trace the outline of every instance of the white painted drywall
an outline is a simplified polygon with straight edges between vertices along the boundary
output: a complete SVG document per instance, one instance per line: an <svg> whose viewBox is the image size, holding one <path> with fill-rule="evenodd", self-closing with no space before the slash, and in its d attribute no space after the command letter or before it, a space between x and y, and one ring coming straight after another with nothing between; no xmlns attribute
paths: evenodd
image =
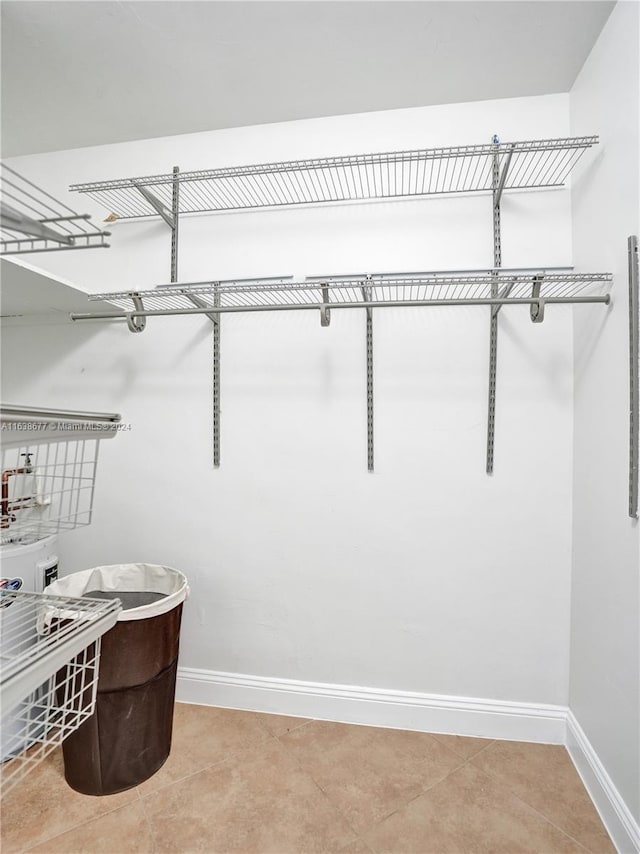
<svg viewBox="0 0 640 854"><path fill-rule="evenodd" d="M142 335L132 335L123 326L12 321L5 327L4 397L20 403L121 411L131 429L103 447L93 526L60 539L67 571L97 564L140 560L170 563L187 572L193 593L185 611L182 666L273 677L515 701L567 704L572 460L572 311L557 306L540 325L531 325L526 308L505 309L500 316L495 476L484 474L489 318L487 309L389 310L375 312L376 473L366 470L365 319L360 313L335 313L327 330L313 313L225 316L222 331L222 468L211 468L211 339L209 321L197 318L158 319ZM475 267L492 263L491 202L487 196L185 218L181 226L181 280L236 276ZM568 135L568 96L560 95L381 113L216 132L13 160L13 165L56 194L72 182L184 169L311 156L489 141L494 131L510 140ZM116 224L112 250L41 257L43 265L95 292L153 285L168 280L169 239L163 222ZM563 190L508 195L503 202L503 262L505 266L571 263L570 193ZM586 308L602 323L604 308Z"/></svg>
<svg viewBox="0 0 640 854"><path fill-rule="evenodd" d="M571 131L575 134L598 131L602 144L598 158L577 172L573 187L574 259L578 269L603 268L614 272L613 304L606 318L594 312L574 312L575 350L574 491L570 707L628 807L638 821L640 812L640 568L638 523L628 518L628 316L627 237L640 231L638 108L639 104L639 8L636 3L618 3L571 92Z"/></svg>

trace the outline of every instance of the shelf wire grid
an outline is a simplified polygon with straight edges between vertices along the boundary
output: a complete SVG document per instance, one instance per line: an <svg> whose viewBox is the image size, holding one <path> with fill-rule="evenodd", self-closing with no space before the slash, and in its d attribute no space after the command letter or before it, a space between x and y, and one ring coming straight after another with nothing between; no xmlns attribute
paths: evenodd
<svg viewBox="0 0 640 854"><path fill-rule="evenodd" d="M89 300L107 300L124 311L133 313L143 305L145 311L172 312L187 310L195 314L193 296L200 300L203 312L209 310L226 312L318 308L326 304L325 293L332 308L360 306L364 308L404 305L426 305L492 299L492 286L498 283L504 304L531 299L533 286L541 281L539 298L550 301L572 301L593 293L595 289L601 294L613 277L607 273L575 273L513 272L498 270L472 274L390 274L331 277L315 277L300 281L285 278L277 279L207 282L161 286L151 290L130 291L92 295ZM366 300L364 288L368 289Z"/></svg>
<svg viewBox="0 0 640 854"><path fill-rule="evenodd" d="M87 214L80 214L3 163L0 168L1 211L0 234L0 255L31 253L45 251L83 249L109 246L106 240L110 232L103 231L93 224Z"/></svg>
<svg viewBox="0 0 640 854"><path fill-rule="evenodd" d="M62 530L69 530L90 524L91 520L100 440L85 438L2 448L2 483L0 537L1 543L27 543L36 541Z"/></svg>
<svg viewBox="0 0 640 854"><path fill-rule="evenodd" d="M157 212L137 187L150 189L167 210L171 210L173 185L177 181L180 186L180 213L214 212L258 208L460 193L491 192L496 144L483 144L290 161L111 180L71 185L70 190L87 194L120 219L159 216ZM586 150L598 143L598 136L577 137L501 143L498 147L498 163L501 171L508 164L502 189L506 190L562 186L570 172Z"/></svg>
<svg viewBox="0 0 640 854"><path fill-rule="evenodd" d="M119 600L102 600L56 596L47 594L0 589L0 640L2 713L0 740L2 751L1 788L4 795L94 713L102 634L113 626L121 609Z"/></svg>

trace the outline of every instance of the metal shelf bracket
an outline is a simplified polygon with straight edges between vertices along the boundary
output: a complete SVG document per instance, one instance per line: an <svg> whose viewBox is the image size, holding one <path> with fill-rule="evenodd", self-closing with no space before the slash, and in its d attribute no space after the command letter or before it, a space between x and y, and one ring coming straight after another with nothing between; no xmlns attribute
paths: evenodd
<svg viewBox="0 0 640 854"><path fill-rule="evenodd" d="M175 221L173 214L152 192L145 187L133 181L133 185L143 197L154 209L169 227L173 230Z"/></svg>

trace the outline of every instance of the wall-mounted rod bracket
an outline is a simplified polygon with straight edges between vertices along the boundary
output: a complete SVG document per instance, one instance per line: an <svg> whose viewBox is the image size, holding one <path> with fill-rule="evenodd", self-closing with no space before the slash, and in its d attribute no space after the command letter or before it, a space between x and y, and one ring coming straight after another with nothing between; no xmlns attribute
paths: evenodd
<svg viewBox="0 0 640 854"><path fill-rule="evenodd" d="M169 210L163 202L144 186L133 181L132 184L138 191L160 216L170 228L174 229L174 218L171 210Z"/></svg>
<svg viewBox="0 0 640 854"><path fill-rule="evenodd" d="M325 285L321 287L322 297L322 305L320 306L321 324L322 327L327 327L330 325L331 313L329 305L330 305L330 299L329 288Z"/></svg>
<svg viewBox="0 0 640 854"><path fill-rule="evenodd" d="M138 315L134 312L129 312L126 316L127 325L130 331L134 333L138 333L144 331L147 322L146 315ZM135 309L141 312L144 312L144 305L141 297L137 294L132 294L131 296Z"/></svg>
<svg viewBox="0 0 640 854"><path fill-rule="evenodd" d="M533 281L532 290L532 297L536 298L536 302L531 304L530 309L530 316L533 323L540 323L544 321L545 301L540 295L541 287L544 276L535 276Z"/></svg>
<svg viewBox="0 0 640 854"><path fill-rule="evenodd" d="M630 419L629 472L629 517L638 519L638 493L640 421L639 406L640 387L639 374L639 326L640 322L639 311L639 280L638 239L636 234L628 237L629 299L629 346L630 368Z"/></svg>
<svg viewBox="0 0 640 854"><path fill-rule="evenodd" d="M51 240L58 243L72 246L75 242L74 238L68 235L64 235L48 227L43 223L24 214L3 203L0 207L0 225L3 230L16 231L44 240Z"/></svg>

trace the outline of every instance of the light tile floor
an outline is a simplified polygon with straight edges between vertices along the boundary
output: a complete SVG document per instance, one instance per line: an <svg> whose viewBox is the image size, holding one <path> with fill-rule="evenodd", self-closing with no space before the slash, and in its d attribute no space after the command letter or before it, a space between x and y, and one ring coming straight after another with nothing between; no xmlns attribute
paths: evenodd
<svg viewBox="0 0 640 854"><path fill-rule="evenodd" d="M310 852L343 852L347 854L493 854L589 852L600 854L616 852L565 750L560 747L390 730L182 704L176 705L172 754L159 772L137 788L114 796L92 797L76 793L64 783L61 752L54 753L9 793L2 803L2 853L9 854L56 852L63 854L146 852L280 854Z"/></svg>

